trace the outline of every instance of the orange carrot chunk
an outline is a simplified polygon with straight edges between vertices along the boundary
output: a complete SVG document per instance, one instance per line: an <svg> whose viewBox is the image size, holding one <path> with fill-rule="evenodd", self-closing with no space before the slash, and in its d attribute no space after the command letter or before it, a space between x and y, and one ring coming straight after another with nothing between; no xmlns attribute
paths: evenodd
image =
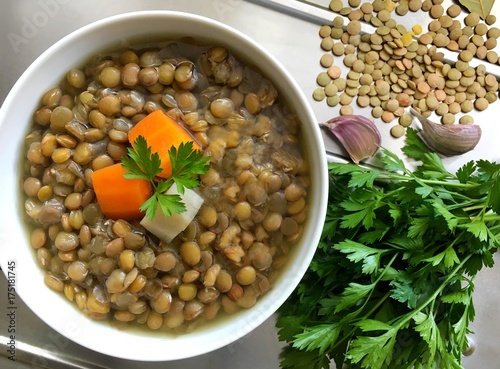
<svg viewBox="0 0 500 369"><path fill-rule="evenodd" d="M143 217L144 213L139 210L141 206L151 195L151 186L149 181L140 179L128 179L123 176L127 171L118 163L95 171L91 174L94 190L101 210L106 217L113 219L118 219L133 220Z"/></svg>
<svg viewBox="0 0 500 369"><path fill-rule="evenodd" d="M145 117L141 120L129 131L128 136L129 142L133 145L138 136L143 136L146 140L149 147L151 147L151 151L159 154L161 162L162 171L159 176L165 178L171 177L172 169L168 152L172 146L178 148L181 143L193 142L193 149L197 150L201 150L199 144L195 141L191 135L184 127L161 111L156 110Z"/></svg>

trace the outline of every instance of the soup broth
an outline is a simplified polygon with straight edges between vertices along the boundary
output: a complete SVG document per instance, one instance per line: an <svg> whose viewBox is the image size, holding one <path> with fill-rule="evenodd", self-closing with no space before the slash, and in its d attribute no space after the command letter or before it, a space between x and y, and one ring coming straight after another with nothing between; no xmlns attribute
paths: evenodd
<svg viewBox="0 0 500 369"><path fill-rule="evenodd" d="M149 329L164 329L174 332L185 332L205 321L253 307L259 298L270 290L292 247L301 236L308 209L309 168L301 142L301 125L291 109L284 104L272 83L260 73L235 58L225 47L197 45L172 41L154 45L142 44L122 50L104 53L69 71L59 85L48 89L42 97L26 139L22 179L30 241L41 267L46 271L45 282L48 287L61 293L89 317L143 325ZM128 133L142 118L158 109L185 127L210 159L208 171L199 177L200 185L195 191L203 198L203 204L192 222L170 242L161 241L139 224L140 220L108 219L103 215L96 198L91 178L93 171L121 162L129 147Z"/></svg>

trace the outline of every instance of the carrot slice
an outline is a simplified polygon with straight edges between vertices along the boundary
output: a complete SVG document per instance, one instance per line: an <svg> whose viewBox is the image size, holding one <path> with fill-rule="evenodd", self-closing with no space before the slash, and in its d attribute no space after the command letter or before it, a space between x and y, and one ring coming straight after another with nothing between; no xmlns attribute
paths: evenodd
<svg viewBox="0 0 500 369"><path fill-rule="evenodd" d="M127 172L120 163L97 170L91 174L94 190L101 210L106 217L113 219L121 219L130 220L137 219L145 215L140 210L141 205L151 196L151 186L148 180L134 179L129 179L122 176Z"/></svg>
<svg viewBox="0 0 500 369"><path fill-rule="evenodd" d="M129 131L128 138L130 143L133 144L138 136L143 136L146 140L149 147L151 147L151 151L159 154L161 162L162 171L159 176L165 178L171 177L172 169L168 152L172 146L178 148L181 143L193 142L193 149L197 150L201 150L199 144L195 141L191 135L184 127L161 111L156 110L145 117L141 120Z"/></svg>

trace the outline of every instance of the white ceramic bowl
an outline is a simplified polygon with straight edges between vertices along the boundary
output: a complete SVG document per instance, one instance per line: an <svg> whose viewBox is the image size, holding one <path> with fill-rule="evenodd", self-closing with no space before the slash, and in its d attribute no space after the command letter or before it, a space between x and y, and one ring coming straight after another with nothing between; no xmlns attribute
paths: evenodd
<svg viewBox="0 0 500 369"><path fill-rule="evenodd" d="M15 286L18 294L37 316L62 335L92 350L125 359L155 361L182 359L211 351L233 342L251 331L272 315L292 292L305 272L312 258L322 230L326 208L328 183L326 157L323 142L313 113L297 83L272 55L245 35L218 22L199 16L177 12L161 11L146 11L119 15L96 22L77 30L56 43L38 58L19 79L6 99L0 111L0 146L2 154L0 162L0 207L1 211L0 232L0 257L2 269L6 275L15 262ZM169 40L189 36L212 45L225 45L239 58L258 67L275 85L285 99L295 110L303 125L303 135L313 169L309 203L309 218L301 241L295 248L283 273L270 291L260 299L255 306L207 328L174 337L154 333L120 330L106 323L93 321L80 312L62 296L48 289L43 282L44 273L38 265L35 254L30 247L21 219L23 204L20 187L19 156L23 149L23 139L42 95L47 89L57 84L69 69L78 65L97 52L110 47L126 46L128 41L161 34Z"/></svg>

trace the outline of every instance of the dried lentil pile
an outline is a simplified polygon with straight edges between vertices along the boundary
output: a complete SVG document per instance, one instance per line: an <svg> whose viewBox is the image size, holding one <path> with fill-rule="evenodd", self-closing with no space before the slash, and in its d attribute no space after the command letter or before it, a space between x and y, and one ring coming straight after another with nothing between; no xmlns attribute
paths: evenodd
<svg viewBox="0 0 500 369"><path fill-rule="evenodd" d="M486 72L486 67L482 63L474 67L469 64L474 57L500 65L499 56L494 49L500 36L500 29L492 26L496 20L492 14L483 21L477 13L469 13L462 22L456 18L461 14L461 7L455 3L446 9L442 5L443 0L376 0L362 3L358 0L348 0L348 6L344 6L342 0L331 0L329 9L341 15L334 17L332 25L324 25L320 28L321 48L326 52L320 59L320 65L326 69L317 76L318 87L313 91L313 98L318 101L326 100L327 104L332 107L340 105L340 115L353 115L353 102L363 108L371 108L372 115L386 123L398 121L390 130L394 137L404 136L406 126L411 125L412 119L405 108L412 107L428 118L433 112L440 117L442 124L453 124L456 120L456 115L460 115L459 124L470 124L474 122L472 116L467 114L474 110L483 111L498 98L499 83L495 76ZM393 12L400 16L419 11L428 12L432 19L426 33L418 23L410 30L392 18ZM444 60L445 55L439 48L445 48L458 54L457 60L454 64ZM363 33L361 21L376 27L375 33ZM343 76L337 59L350 69L347 75Z"/></svg>

